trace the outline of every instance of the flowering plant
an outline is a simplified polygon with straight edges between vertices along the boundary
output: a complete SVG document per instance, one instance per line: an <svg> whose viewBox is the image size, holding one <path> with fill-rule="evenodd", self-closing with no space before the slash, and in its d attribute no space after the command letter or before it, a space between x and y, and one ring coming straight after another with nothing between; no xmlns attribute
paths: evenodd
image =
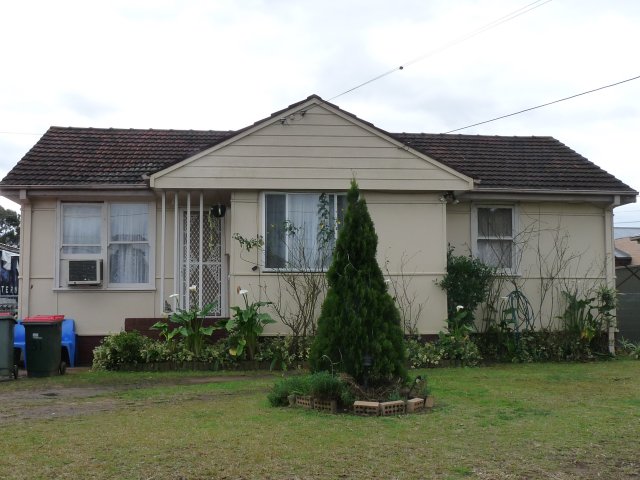
<svg viewBox="0 0 640 480"><path fill-rule="evenodd" d="M244 298L245 308L235 306L230 308L235 312L234 316L227 321L226 328L230 334L229 341L231 346L228 352L233 356L242 356L245 352L248 359L253 361L257 348L258 342L258 338L263 331L265 325L275 323L275 320L267 313L260 313L259 309L264 306L272 304L272 302L264 302L260 301L249 304L247 297L248 291L238 287L237 291Z"/></svg>
<svg viewBox="0 0 640 480"><path fill-rule="evenodd" d="M210 337L214 331L222 327L215 325L207 327L203 326L204 318L209 314L216 304L212 303L205 305L201 310L197 306L193 306L188 309L182 309L179 305L178 294L173 294L168 298L176 298L177 306L174 312L169 315L169 322L162 321L155 324L150 328L156 329L161 331L161 335L168 341L172 340L178 335L184 339L185 347L198 358L202 352L206 337ZM189 293L197 292L197 287L194 285L189 288ZM176 325L173 329L169 323Z"/></svg>

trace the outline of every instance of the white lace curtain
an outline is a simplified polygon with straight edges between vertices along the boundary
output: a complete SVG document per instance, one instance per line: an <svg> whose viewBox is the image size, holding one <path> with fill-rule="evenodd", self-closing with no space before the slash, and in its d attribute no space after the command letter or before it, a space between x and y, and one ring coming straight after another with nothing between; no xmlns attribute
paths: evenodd
<svg viewBox="0 0 640 480"><path fill-rule="evenodd" d="M149 213L147 204L125 204L115 203L109 205L109 226L108 249L109 283L132 284L149 283ZM103 204L64 204L63 209L62 254L79 254L102 255L104 228L102 218Z"/></svg>
<svg viewBox="0 0 640 480"><path fill-rule="evenodd" d="M148 206L144 204L112 204L110 210L109 235L109 245L108 254L110 283L121 283L128 284L149 282L149 255L148 232Z"/></svg>

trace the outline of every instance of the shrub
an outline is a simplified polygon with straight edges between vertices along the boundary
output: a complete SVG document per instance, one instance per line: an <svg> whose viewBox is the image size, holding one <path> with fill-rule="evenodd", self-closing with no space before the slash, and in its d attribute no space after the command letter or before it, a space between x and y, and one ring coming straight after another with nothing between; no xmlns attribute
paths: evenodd
<svg viewBox="0 0 640 480"><path fill-rule="evenodd" d="M93 352L93 363L92 368L96 370L118 370L123 366L129 364L133 365L146 362L146 358L143 355L145 346L150 340L134 330L133 332L121 332L117 334L113 334L106 337L102 340L100 345L95 348Z"/></svg>
<svg viewBox="0 0 640 480"><path fill-rule="evenodd" d="M433 367L440 365L443 357L443 353L441 347L435 343L431 342L423 343L415 339L408 338L405 343L407 352L408 365L411 369Z"/></svg>
<svg viewBox="0 0 640 480"><path fill-rule="evenodd" d="M451 333L440 332L439 335L438 345L442 353L443 358L450 360L461 366L475 366L483 359L477 345L472 339L469 334L470 327L465 328L461 328Z"/></svg>
<svg viewBox="0 0 640 480"><path fill-rule="evenodd" d="M631 341L621 338L619 342L623 352L627 355L640 361L640 342L635 343Z"/></svg>
<svg viewBox="0 0 640 480"><path fill-rule="evenodd" d="M271 391L268 395L268 400L271 406L288 406L288 395L309 395L309 375L299 375L297 376L290 376L279 381L273 386Z"/></svg>
<svg viewBox="0 0 640 480"><path fill-rule="evenodd" d="M270 370L279 369L285 371L289 369L300 369L307 360L310 347L308 337L300 338L296 342L293 336L287 336L283 337L262 337L260 343L260 348L255 358L256 360L270 363Z"/></svg>
<svg viewBox="0 0 640 480"><path fill-rule="evenodd" d="M309 376L309 394L314 397L325 400L339 399L346 385L337 377L328 372L318 372Z"/></svg>
<svg viewBox="0 0 640 480"><path fill-rule="evenodd" d="M392 298L388 293L382 272L376 260L378 238L365 201L361 196L357 185L354 179L347 195L347 207L342 228L339 232L331 266L327 273L328 289L318 321L318 330L311 350L309 362L313 371L336 370L349 374L361 385L367 377L370 384L387 384L399 378L406 379L406 359L400 315Z"/></svg>
<svg viewBox="0 0 640 480"><path fill-rule="evenodd" d="M458 306L463 306L468 313L465 318L465 323L471 325L474 320L473 313L478 305L486 299L492 279L495 274L495 269L484 264L481 260L468 256L455 256L453 247L450 247L447 253L447 272L437 284L447 292L447 307L449 320L455 317Z"/></svg>

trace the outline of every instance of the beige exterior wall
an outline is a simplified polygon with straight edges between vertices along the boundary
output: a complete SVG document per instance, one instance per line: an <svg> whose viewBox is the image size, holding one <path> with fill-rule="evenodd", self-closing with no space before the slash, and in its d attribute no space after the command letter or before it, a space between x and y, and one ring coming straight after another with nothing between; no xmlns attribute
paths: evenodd
<svg viewBox="0 0 640 480"><path fill-rule="evenodd" d="M473 187L470 179L402 145L369 126L325 106L314 105L303 114L295 113L283 116L284 121L275 118L252 128L227 142L152 176L151 186L157 188L183 188L187 189L214 188L234 190L312 190L340 191L347 187L351 179L356 177L362 190L403 191L432 191L467 190Z"/></svg>
<svg viewBox="0 0 640 480"><path fill-rule="evenodd" d="M156 289L145 291L116 291L56 288L57 199L34 199L23 207L23 259L21 277L20 300L21 315L63 314L76 320L79 335L102 335L122 330L125 317L160 317L162 301L174 292L173 273L174 205L172 196L168 194L166 205L164 258L160 253L162 216L160 199L156 204L155 256ZM471 231L472 203L446 205L440 202L438 194L363 191L379 238L378 261L385 274L400 286L406 287L410 297L424 308L416 326L421 333L432 334L442 330L446 313L446 296L435 283L445 272L446 246L449 242L459 254L468 254L472 246ZM518 276L515 281L523 290L534 308L547 321L555 316L563 306L558 289L571 287L585 290L608 281L608 263L612 262L607 256L610 217L604 208L594 204L517 203L519 235L517 242L521 249ZM263 201L262 190L232 192L224 226L225 242L229 265L228 305L242 305L242 299L236 292L237 287L250 289L252 298L265 300L278 289L276 273L251 269L256 263L262 266L262 258L255 252L242 251L238 242L231 238L234 232L250 239L263 233ZM564 258L565 267L557 273L556 285L542 298L544 287L540 272L540 258L546 259L542 277L548 274L553 264ZM267 334L287 333L283 324L268 327ZM504 282L503 295L514 289L514 283ZM161 289L161 262L163 258L165 283Z"/></svg>
<svg viewBox="0 0 640 480"><path fill-rule="evenodd" d="M502 280L502 295L506 295L517 287L525 293L537 316L538 326L541 321L546 327L565 308L561 290L574 290L584 295L601 285L614 286L610 272L612 260L610 251L611 219L606 206L581 203L525 202L514 202L517 214L516 224L518 231L515 242L517 246L516 262L518 275ZM455 254L466 255L472 250L472 212L474 204L467 202L447 207L447 228L448 242L455 247ZM500 304L498 311L507 306Z"/></svg>
<svg viewBox="0 0 640 480"><path fill-rule="evenodd" d="M439 201L439 194L395 194L380 192L363 192L377 233L379 242L377 256L378 262L385 275L406 291L410 298L423 305L422 314L414 319L416 326L421 333L436 333L442 329L446 315L446 295L434 282L444 274L446 264L445 205ZM262 267L262 257L242 250L236 241L231 242L230 305L242 305L243 300L237 293L237 288L250 290L250 299L273 300L279 287L277 273L262 270L251 271L256 262ZM238 233L246 238L254 238L258 234L264 234L262 223L262 198L259 191L236 193L232 196L232 233ZM287 333L287 328L281 324L267 326L266 334Z"/></svg>

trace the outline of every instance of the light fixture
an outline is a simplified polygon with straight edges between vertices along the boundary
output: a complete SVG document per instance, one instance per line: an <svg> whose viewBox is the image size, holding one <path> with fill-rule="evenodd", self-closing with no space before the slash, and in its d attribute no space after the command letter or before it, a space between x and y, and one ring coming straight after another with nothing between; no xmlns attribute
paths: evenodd
<svg viewBox="0 0 640 480"><path fill-rule="evenodd" d="M216 218L223 218L226 212L226 205L222 204L216 204L211 207L210 211L210 215Z"/></svg>
<svg viewBox="0 0 640 480"><path fill-rule="evenodd" d="M440 202L449 204L450 203L454 205L458 204L459 202L455 195L452 191L450 191L445 193L439 198Z"/></svg>

